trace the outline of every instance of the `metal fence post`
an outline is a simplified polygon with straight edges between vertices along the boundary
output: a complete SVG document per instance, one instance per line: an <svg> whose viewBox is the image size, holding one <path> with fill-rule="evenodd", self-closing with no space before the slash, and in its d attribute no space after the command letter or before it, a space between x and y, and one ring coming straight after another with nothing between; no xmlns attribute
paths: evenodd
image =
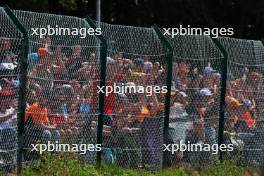
<svg viewBox="0 0 264 176"><path fill-rule="evenodd" d="M218 146L219 146L223 143L223 139L225 120L225 99L226 93L227 75L228 55L227 51L225 49L218 39L210 37L215 45L220 50L223 55L223 63L222 72L221 87L220 102L220 106L219 117L220 115L219 122L218 139ZM222 151L219 151L219 159L222 163L223 157Z"/></svg>
<svg viewBox="0 0 264 176"><path fill-rule="evenodd" d="M24 146L24 120L26 105L26 96L27 76L27 68L28 66L27 59L29 47L29 39L27 31L16 17L10 8L6 5L4 9L6 13L10 18L14 24L22 34L23 35L22 50L19 57L20 59L20 75L19 82L20 80L19 90L18 111L18 123L17 121L18 129L18 142L17 161L17 174L21 176L22 170L22 162Z"/></svg>
<svg viewBox="0 0 264 176"><path fill-rule="evenodd" d="M99 40L101 42L99 46L100 46L100 87L103 87L104 92L100 91L99 94L99 113L98 117L97 136L97 144L98 144L102 145L103 139L103 122L104 112L105 94L105 89L106 71L106 65L107 47L107 43L105 39L104 39L102 35L96 35L96 36ZM102 151L98 151L97 153L96 162L97 166L100 168L101 165ZM96 26L93 22L88 16L85 20L89 25L91 27L95 30Z"/></svg>
<svg viewBox="0 0 264 176"><path fill-rule="evenodd" d="M157 25L154 25L153 28L158 36L161 42L168 50L168 54L166 55L167 63L167 74L166 81L167 91L165 101L165 112L164 117L165 115L164 124L164 130L163 134L164 144L167 144L168 140L167 139L169 131L169 123L170 105L171 92L172 80L172 68L173 62L172 64L173 58L173 49L171 45L167 39L166 39ZM167 151L163 153L163 167L167 167L169 165L168 160L168 153Z"/></svg>

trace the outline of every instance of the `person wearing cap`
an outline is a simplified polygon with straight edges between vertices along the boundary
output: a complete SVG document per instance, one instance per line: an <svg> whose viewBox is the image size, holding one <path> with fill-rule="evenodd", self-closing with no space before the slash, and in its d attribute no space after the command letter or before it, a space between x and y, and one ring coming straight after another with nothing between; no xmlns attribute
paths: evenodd
<svg viewBox="0 0 264 176"><path fill-rule="evenodd" d="M198 111L201 117L204 117L205 116L205 112L207 108L211 109L215 102L214 101L214 100L212 91L208 88L202 88L201 90L200 88L198 99L198 107L199 107Z"/></svg>
<svg viewBox="0 0 264 176"><path fill-rule="evenodd" d="M256 126L254 125L256 125L252 115L252 110L251 112L253 104L251 100L245 99L241 101L244 103L242 104L244 105L240 106L239 111L240 111L242 115L242 119L246 121L246 124L248 128L252 128Z"/></svg>
<svg viewBox="0 0 264 176"><path fill-rule="evenodd" d="M188 97L186 93L181 91L179 91L173 87L172 86L171 96L172 96L171 100L170 113L170 118L180 117L181 118L187 117L188 115L185 109L188 104Z"/></svg>
<svg viewBox="0 0 264 176"><path fill-rule="evenodd" d="M208 97L213 95L210 89L208 88L202 88L199 93L200 93L200 96L204 97Z"/></svg>
<svg viewBox="0 0 264 176"><path fill-rule="evenodd" d="M209 106L214 103L213 95L212 91L208 88L202 88L203 89L200 89L199 93L200 99L203 101L201 102L207 106Z"/></svg>
<svg viewBox="0 0 264 176"><path fill-rule="evenodd" d="M72 99L73 96L74 98L74 91L73 87L69 84L64 84L59 87L57 87L58 98L59 102L60 110L60 114L61 112L64 118L64 120L67 120L69 117L69 109L72 103L74 103Z"/></svg>
<svg viewBox="0 0 264 176"><path fill-rule="evenodd" d="M204 71L204 75L210 75L217 72L216 71L216 70L211 67L212 66L209 66L205 67Z"/></svg>
<svg viewBox="0 0 264 176"><path fill-rule="evenodd" d="M210 66L206 67L205 67L204 71L203 80L202 85L203 83L203 87L206 87L212 90L214 94L218 93L219 91L221 76L221 74L217 72L217 71Z"/></svg>

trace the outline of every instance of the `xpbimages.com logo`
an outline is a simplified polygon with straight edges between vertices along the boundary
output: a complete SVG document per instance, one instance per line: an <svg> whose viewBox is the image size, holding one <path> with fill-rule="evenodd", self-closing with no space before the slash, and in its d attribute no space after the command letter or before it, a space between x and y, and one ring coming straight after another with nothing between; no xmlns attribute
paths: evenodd
<svg viewBox="0 0 264 176"><path fill-rule="evenodd" d="M189 141L188 140L186 144L182 139L179 144L163 144L163 151L172 152L170 153L174 154L177 152L183 152L187 151L192 152L204 152L202 151L208 152L212 152L212 154L216 154L220 151L225 152L230 152L234 150L234 148L233 144L221 144L220 146L217 144L198 143L192 143Z"/></svg>
<svg viewBox="0 0 264 176"><path fill-rule="evenodd" d="M212 38L217 38L220 36L230 36L234 35L234 29L232 28L198 28L192 27L189 25L186 26L188 27L183 27L182 25L178 25L180 26L176 28L163 28L164 32L163 35L165 36L169 36L172 38L173 38L178 35L180 36L193 35L197 35L212 36Z"/></svg>
<svg viewBox="0 0 264 176"><path fill-rule="evenodd" d="M146 86L131 84L128 83L124 84L125 83L117 84L115 82L113 86L102 86L104 87L97 86L98 90L97 93L105 93L106 95L107 96L112 93L119 94L146 94L146 96L151 96L154 92L154 94L165 93L163 94L167 93L167 86Z"/></svg>
<svg viewBox="0 0 264 176"><path fill-rule="evenodd" d="M77 152L81 154L85 154L88 152L92 152L101 151L102 149L101 144L66 144L60 143L57 141L54 143L51 142L49 140L47 144L31 144L31 151L35 151L40 153L41 154L42 154L47 151L50 152Z"/></svg>
<svg viewBox="0 0 264 176"><path fill-rule="evenodd" d="M102 33L101 28L95 28L97 29L89 28L70 28L60 27L57 25L54 26L56 27L53 27L49 25L46 26L48 27L36 28L31 28L31 35L37 35L41 37L39 38L42 38L46 36L58 35L63 36L71 36L69 35L76 36L80 36L80 38L86 38L87 35L102 35Z"/></svg>

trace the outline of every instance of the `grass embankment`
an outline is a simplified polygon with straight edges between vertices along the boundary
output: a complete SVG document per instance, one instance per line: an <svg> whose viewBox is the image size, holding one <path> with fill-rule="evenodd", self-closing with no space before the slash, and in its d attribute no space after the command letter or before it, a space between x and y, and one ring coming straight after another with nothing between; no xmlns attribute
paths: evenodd
<svg viewBox="0 0 264 176"><path fill-rule="evenodd" d="M97 169L93 166L85 164L79 161L77 157L71 155L65 154L67 155L45 155L45 157L42 157L41 162L34 165L25 166L23 172L23 176L190 176L188 175L195 176L260 176L259 170L255 169L247 169L237 166L231 162L215 163L199 170L194 170L181 167L179 168L171 168L164 170L156 172L152 172L144 170L136 170L124 169L113 165L109 166L103 165L100 170Z"/></svg>

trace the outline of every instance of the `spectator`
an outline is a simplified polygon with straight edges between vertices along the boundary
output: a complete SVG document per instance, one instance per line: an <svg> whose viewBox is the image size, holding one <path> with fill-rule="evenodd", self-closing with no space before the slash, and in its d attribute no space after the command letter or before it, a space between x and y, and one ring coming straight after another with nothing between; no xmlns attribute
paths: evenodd
<svg viewBox="0 0 264 176"><path fill-rule="evenodd" d="M17 136L17 130L16 132L17 122L17 113L15 109L15 108L17 104L15 97L16 93L6 90L0 90L0 157L2 162L1 165L11 166L15 165L16 161L16 152L13 152L16 150L17 144L16 140Z"/></svg>
<svg viewBox="0 0 264 176"><path fill-rule="evenodd" d="M17 105L16 104L14 94L10 92L7 95L7 92L4 93L4 95L2 91L0 93L0 149L3 150L10 150L14 149L15 145L16 132L17 118L17 113L15 110L13 106Z"/></svg>
<svg viewBox="0 0 264 176"><path fill-rule="evenodd" d="M47 106L45 98L43 98L40 96L37 98L38 102L32 103L34 104L28 106L26 109L25 115L25 119L27 122L28 118L31 118L32 119L33 125L35 128L38 128L42 130L43 132L42 134L38 134L38 136L46 142L53 140L55 141L59 141L59 133L56 129L55 126L51 125L48 116L48 111L46 107Z"/></svg>

